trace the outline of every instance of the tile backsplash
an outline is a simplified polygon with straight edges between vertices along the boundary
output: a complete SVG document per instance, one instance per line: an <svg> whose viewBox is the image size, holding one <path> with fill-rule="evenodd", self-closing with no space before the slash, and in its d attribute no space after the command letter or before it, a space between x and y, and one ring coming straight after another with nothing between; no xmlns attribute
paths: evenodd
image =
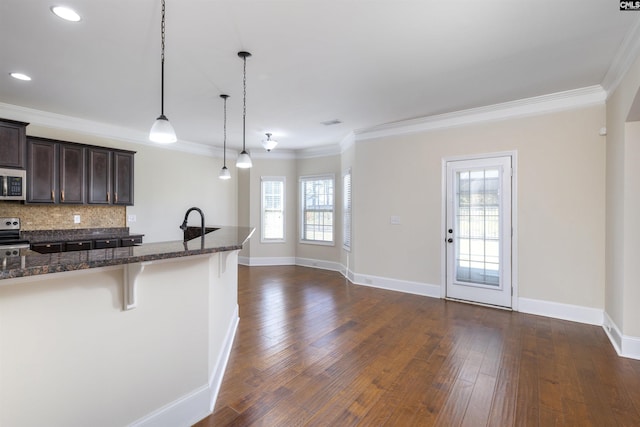
<svg viewBox="0 0 640 427"><path fill-rule="evenodd" d="M126 206L67 205L26 205L19 202L0 201L0 217L18 217L21 221L21 229L27 231L33 230L103 228L126 226ZM74 224L74 215L80 215L80 224Z"/></svg>

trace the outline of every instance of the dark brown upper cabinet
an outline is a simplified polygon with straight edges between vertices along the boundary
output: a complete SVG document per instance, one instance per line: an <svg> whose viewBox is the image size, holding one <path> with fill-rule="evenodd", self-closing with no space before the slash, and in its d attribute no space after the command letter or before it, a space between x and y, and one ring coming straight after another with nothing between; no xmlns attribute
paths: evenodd
<svg viewBox="0 0 640 427"><path fill-rule="evenodd" d="M46 203L79 204L85 203L86 188L85 184L86 150L84 146L80 145L33 137L28 137L27 198L27 203Z"/></svg>
<svg viewBox="0 0 640 427"><path fill-rule="evenodd" d="M60 190L59 195L61 204L83 204L86 200L86 148L75 144L65 144L61 143L59 146L59 178Z"/></svg>
<svg viewBox="0 0 640 427"><path fill-rule="evenodd" d="M133 205L133 183L134 152L113 149L34 137L27 137L27 203L74 204Z"/></svg>
<svg viewBox="0 0 640 427"><path fill-rule="evenodd" d="M14 168L21 169L25 169L27 163L26 156L26 127L28 123L0 119L0 167Z"/></svg>
<svg viewBox="0 0 640 427"><path fill-rule="evenodd" d="M30 137L27 141L27 153L28 157L27 168L27 203L47 203L52 204L58 201L57 189L58 175L58 156L57 143L54 141Z"/></svg>
<svg viewBox="0 0 640 427"><path fill-rule="evenodd" d="M112 190L112 153L110 149L94 148L88 148L88 204L112 204L113 202L111 194Z"/></svg>
<svg viewBox="0 0 640 427"><path fill-rule="evenodd" d="M113 199L113 204L128 205L133 205L134 197L134 157L133 153L113 151L113 190L114 194Z"/></svg>

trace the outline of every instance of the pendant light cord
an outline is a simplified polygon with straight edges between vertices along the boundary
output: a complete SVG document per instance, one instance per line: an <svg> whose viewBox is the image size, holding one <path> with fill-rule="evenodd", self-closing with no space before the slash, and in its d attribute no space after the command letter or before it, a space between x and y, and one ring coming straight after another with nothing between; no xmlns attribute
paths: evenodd
<svg viewBox="0 0 640 427"><path fill-rule="evenodd" d="M164 116L164 73L165 51L165 0L162 0L161 25L161 116L165 117Z"/></svg>
<svg viewBox="0 0 640 427"><path fill-rule="evenodd" d="M227 126L227 95L223 96L224 102L224 123L223 130L224 128L223 147L223 166L226 167L226 146Z"/></svg>
<svg viewBox="0 0 640 427"><path fill-rule="evenodd" d="M244 56L243 59L243 151L246 151L245 145L246 125L246 56Z"/></svg>

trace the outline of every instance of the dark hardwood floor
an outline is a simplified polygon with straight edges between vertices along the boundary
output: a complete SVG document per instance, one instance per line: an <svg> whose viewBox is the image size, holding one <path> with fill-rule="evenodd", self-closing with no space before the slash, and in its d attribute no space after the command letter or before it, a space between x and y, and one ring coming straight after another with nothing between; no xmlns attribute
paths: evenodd
<svg viewBox="0 0 640 427"><path fill-rule="evenodd" d="M214 413L195 426L459 426L640 426L640 361L617 357L603 330L599 327L349 284L339 273L301 267L240 267L239 271L240 323Z"/></svg>

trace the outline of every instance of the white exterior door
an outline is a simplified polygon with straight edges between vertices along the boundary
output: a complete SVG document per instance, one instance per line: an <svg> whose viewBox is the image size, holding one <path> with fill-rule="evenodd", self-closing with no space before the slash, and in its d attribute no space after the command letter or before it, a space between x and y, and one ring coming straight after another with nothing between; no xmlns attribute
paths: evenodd
<svg viewBox="0 0 640 427"><path fill-rule="evenodd" d="M512 304L511 260L512 250L511 198L512 184L512 160L510 156L446 162L446 256L447 260L446 285L446 297L451 298L511 308Z"/></svg>

